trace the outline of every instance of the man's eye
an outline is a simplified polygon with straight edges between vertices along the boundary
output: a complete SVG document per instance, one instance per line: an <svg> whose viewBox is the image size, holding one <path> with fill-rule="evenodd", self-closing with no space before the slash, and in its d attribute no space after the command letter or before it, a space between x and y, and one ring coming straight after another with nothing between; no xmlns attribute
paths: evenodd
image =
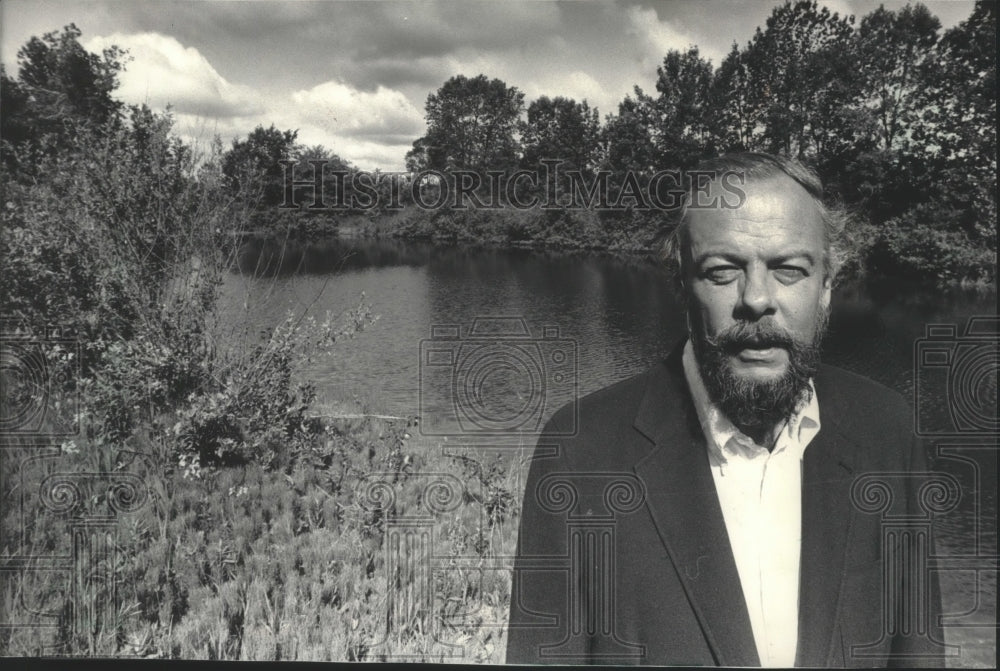
<svg viewBox="0 0 1000 671"><path fill-rule="evenodd" d="M706 269L705 274L706 278L713 282L724 284L736 280L741 272L739 268L732 266L718 266Z"/></svg>
<svg viewBox="0 0 1000 671"><path fill-rule="evenodd" d="M779 280L787 283L791 282L795 282L808 276L806 270L800 267L792 266L781 266L775 269L775 272Z"/></svg>

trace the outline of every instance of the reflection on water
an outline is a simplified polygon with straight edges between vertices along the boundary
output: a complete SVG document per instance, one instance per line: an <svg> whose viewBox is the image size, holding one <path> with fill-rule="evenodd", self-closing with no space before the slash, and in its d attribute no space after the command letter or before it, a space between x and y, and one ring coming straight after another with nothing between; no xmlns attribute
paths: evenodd
<svg viewBox="0 0 1000 671"><path fill-rule="evenodd" d="M239 267L247 271L264 267L276 274L258 279L234 273L227 278L225 306L229 320L236 321L244 305L255 330L275 324L288 312L320 314L347 309L363 291L381 319L372 329L341 345L331 359L307 373L329 397L372 396L385 410L402 414L419 414L421 342L432 338L432 325L460 325L464 340L477 316L523 318L533 338L542 338L544 326L557 327L559 336L576 344L578 392L583 394L642 371L668 352L685 331L684 319L661 267L650 259L624 259L581 253L443 248L411 243L333 240L318 245L290 244L283 255L276 243L253 242L241 251ZM963 339L963 329L970 316L995 314L993 298L957 293L945 295L903 289L886 283L844 286L835 292L829 333L824 345L824 361L861 373L913 399L915 382L928 381L927 393L918 394L918 408L947 423L949 366L923 366L915 376L913 362L915 343L926 338L928 324L953 324L958 332L952 341L933 345L936 350L984 349L982 344ZM996 374L980 376L972 400L988 409L996 402ZM549 405L570 399L571 390L553 390ZM987 351L995 351L996 338L986 341Z"/></svg>
<svg viewBox="0 0 1000 671"><path fill-rule="evenodd" d="M338 347L336 354L307 372L321 393L335 399L371 396L380 408L391 413L428 415L447 410L451 395L442 387L435 394L419 396L421 343L432 338L432 325L459 325L464 339L477 316L510 316L524 319L533 338L541 338L544 326L557 326L560 337L576 344L576 380L581 394L644 370L684 333L683 323L661 270L651 262L623 263L592 255L541 254L528 251L460 250L393 244L339 246L330 243L309 253L291 255L277 266L337 270L253 280L244 275L230 275L227 285L229 311L234 312L246 304L256 330L277 323L287 311L336 312L354 304L362 290L380 318L374 327ZM578 392L565 383L549 389L544 408L545 417Z"/></svg>
<svg viewBox="0 0 1000 671"><path fill-rule="evenodd" d="M378 410L402 415L415 414L447 433L449 422L474 431L495 428L506 420L530 430L566 401L643 371L666 354L685 332L684 319L661 267L651 260L520 250L449 249L394 242L335 241L286 250L261 244L243 249L239 266L244 271L263 268L274 276L258 279L234 273L227 280L224 305L229 319L236 323L244 311L256 329L276 324L288 312L339 312L355 304L362 290L381 318L373 327L338 346L333 355L304 373L328 399L369 399ZM873 379L911 398L939 457L937 467L961 483L959 507L935 520L939 544L947 557L965 556L964 568L941 573L954 609L970 611L962 622L980 625L995 617L995 597L977 604L976 597L995 593L995 573L977 569L996 565L996 449L967 446L976 443L970 430L996 420L997 378L996 337L974 340L964 332L970 316L995 314L995 297L907 290L890 284L855 284L835 291L829 333L824 345L824 360ZM487 316L523 319L529 333L472 332L476 318ZM928 340L928 325L952 325L953 335ZM924 349L937 352L915 367L915 355ZM962 360L975 362L970 374L956 368ZM956 413L956 395L962 390L963 409ZM570 358L553 361L557 351Z"/></svg>

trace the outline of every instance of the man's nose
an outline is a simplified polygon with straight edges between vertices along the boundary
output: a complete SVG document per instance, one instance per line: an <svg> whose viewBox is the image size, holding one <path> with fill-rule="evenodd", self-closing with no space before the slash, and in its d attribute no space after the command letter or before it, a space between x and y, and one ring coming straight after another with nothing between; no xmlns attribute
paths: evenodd
<svg viewBox="0 0 1000 671"><path fill-rule="evenodd" d="M741 298L741 309L749 316L756 319L774 313L776 309L773 290L767 270L749 269L744 277Z"/></svg>

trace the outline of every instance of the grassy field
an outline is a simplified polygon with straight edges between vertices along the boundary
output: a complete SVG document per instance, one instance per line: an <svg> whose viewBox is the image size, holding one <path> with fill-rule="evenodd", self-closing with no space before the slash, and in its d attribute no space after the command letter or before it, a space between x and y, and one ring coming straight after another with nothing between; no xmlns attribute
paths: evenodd
<svg viewBox="0 0 1000 671"><path fill-rule="evenodd" d="M269 472L254 464L206 470L195 478L161 459L168 450L151 442L125 454L70 442L57 448L7 444L3 453L3 553L9 568L18 565L27 570L3 572L5 621L19 625L0 630L3 654L31 656L59 654L218 659L382 660L403 659L502 662L521 472L517 464L531 453L448 453L447 445L419 440L413 420L354 415L347 419L328 419L325 440L309 458ZM132 486L124 506L111 485L117 482ZM73 612L72 603L81 599L97 606L92 613ZM79 528L88 527L89 542L80 543ZM78 586L69 572L90 576ZM98 542L103 533L111 544Z"/></svg>

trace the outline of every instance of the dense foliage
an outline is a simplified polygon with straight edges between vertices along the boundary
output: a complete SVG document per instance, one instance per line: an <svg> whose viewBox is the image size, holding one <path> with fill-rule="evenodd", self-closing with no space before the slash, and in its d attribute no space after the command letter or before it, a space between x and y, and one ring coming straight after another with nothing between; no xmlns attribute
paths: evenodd
<svg viewBox="0 0 1000 671"><path fill-rule="evenodd" d="M407 156L407 167L415 171L424 169L445 170L465 169L480 171L508 168L516 163L517 144L514 136L523 106L524 94L498 79L488 79L484 74L471 78L460 75L450 78L437 92L428 95L426 107L428 133L415 142L413 150Z"/></svg>
<svg viewBox="0 0 1000 671"><path fill-rule="evenodd" d="M881 7L860 18L840 16L813 0L796 0L777 7L744 47L734 44L726 58L715 67L695 48L667 53L657 71L655 94L637 87L601 125L586 102L543 97L530 104L515 141L523 166L537 169L543 159L565 159L575 169L608 171L611 185L646 184L659 169L687 169L703 158L734 151L761 151L791 155L815 167L826 184L829 197L850 207L862 222L867 268L880 273L942 283L994 284L996 261L996 3L979 1L969 19L941 34L940 23L921 3L893 11ZM480 79L454 77L427 100L428 134L416 141L407 162L410 170L465 165L465 137L491 137L492 119L482 113L491 100L470 84ZM645 214L603 217L607 224L621 229L604 237L630 236L634 247L651 249L655 236L646 236ZM415 216L441 224L420 227L422 234L443 239L454 237L442 227L464 217L472 227L475 216L457 211L450 216ZM521 114L517 91L494 79L492 87L506 92L505 119ZM584 226L567 232L571 246L602 246ZM485 215L499 222L521 216L496 212ZM532 241L545 245L550 236L543 232ZM576 211L568 216L587 222L591 218ZM411 234L410 217L398 234ZM493 166L480 160L475 169Z"/></svg>

